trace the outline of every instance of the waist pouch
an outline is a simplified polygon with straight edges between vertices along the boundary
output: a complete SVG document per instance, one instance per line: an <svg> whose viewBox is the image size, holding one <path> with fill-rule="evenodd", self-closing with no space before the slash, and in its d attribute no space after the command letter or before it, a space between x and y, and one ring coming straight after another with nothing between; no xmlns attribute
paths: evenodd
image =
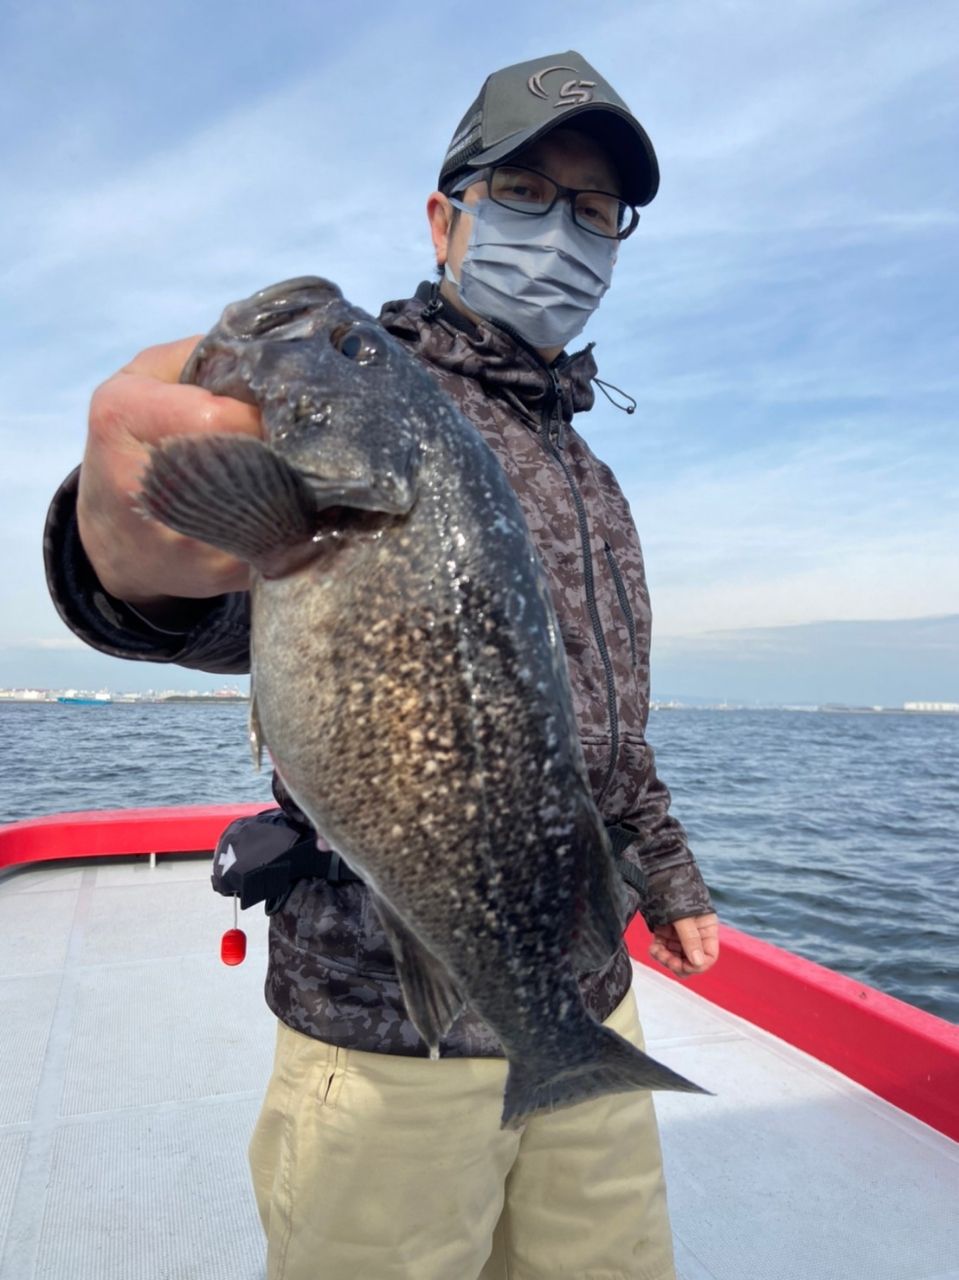
<svg viewBox="0 0 959 1280"><path fill-rule="evenodd" d="M230 823L220 835L213 855L211 881L213 889L222 895L237 898L242 909L265 901L267 914L275 912L282 904L295 882L308 877L322 877L334 883L360 880L339 855L312 831L292 821L282 808L272 808L250 817L239 818Z"/></svg>

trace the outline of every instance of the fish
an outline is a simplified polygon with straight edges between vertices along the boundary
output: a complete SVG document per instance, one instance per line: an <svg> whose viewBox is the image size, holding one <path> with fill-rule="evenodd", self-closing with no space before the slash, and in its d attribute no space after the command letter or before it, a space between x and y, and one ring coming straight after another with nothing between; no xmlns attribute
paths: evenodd
<svg viewBox="0 0 959 1280"><path fill-rule="evenodd" d="M403 343L321 277L302 277L273 285L229 306L189 359L180 379L259 407L265 436L175 437L154 446L138 498L144 514L244 560L251 568L251 737L257 755L265 743L282 782L318 832L364 881L390 943L408 1015L435 1059L444 1034L467 1004L493 1029L508 1061L501 1126L516 1129L532 1116L610 1092L639 1089L707 1092L597 1022L584 1007L576 978L603 965L620 944L625 914L624 891L590 787L576 727L566 659L549 590L520 505L496 456L476 429Z"/></svg>

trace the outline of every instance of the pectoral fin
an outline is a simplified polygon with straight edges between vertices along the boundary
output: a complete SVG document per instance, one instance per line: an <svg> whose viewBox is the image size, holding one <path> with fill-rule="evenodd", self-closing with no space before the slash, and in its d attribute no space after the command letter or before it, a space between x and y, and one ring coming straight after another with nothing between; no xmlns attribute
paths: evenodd
<svg viewBox="0 0 959 1280"><path fill-rule="evenodd" d="M137 501L142 512L181 533L213 545L250 564L267 578L283 577L319 556L326 534L362 536L376 532L393 518L407 514L416 498L412 483L380 484L375 478L323 476L298 470L264 441L244 436L215 436L171 439L153 448Z"/></svg>
<svg viewBox="0 0 959 1280"><path fill-rule="evenodd" d="M168 439L152 449L138 502L145 513L181 533L214 546L264 571L283 553L300 544L308 544L315 530L317 505L310 487L300 474L262 440L243 436L209 436Z"/></svg>
<svg viewBox="0 0 959 1280"><path fill-rule="evenodd" d="M464 1003L450 975L443 965L422 943L383 899L371 891L372 900L391 946L399 976L401 989L410 1019L429 1048L431 1057L437 1058L440 1039L448 1030Z"/></svg>

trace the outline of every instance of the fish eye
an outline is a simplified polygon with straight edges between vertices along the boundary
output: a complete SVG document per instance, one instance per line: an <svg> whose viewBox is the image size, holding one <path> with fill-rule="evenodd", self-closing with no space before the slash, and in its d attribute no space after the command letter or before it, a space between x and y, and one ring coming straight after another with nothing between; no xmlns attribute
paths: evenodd
<svg viewBox="0 0 959 1280"><path fill-rule="evenodd" d="M361 365L371 364L378 360L382 353L377 333L369 325L356 325L342 326L332 332L330 340L333 346L345 357Z"/></svg>

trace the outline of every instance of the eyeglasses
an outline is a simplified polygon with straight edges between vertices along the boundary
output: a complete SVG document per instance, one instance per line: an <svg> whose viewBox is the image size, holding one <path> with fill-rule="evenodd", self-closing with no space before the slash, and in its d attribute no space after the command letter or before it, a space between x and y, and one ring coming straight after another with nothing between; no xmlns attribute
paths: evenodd
<svg viewBox="0 0 959 1280"><path fill-rule="evenodd" d="M594 235L619 240L626 239L635 229L640 217L638 209L612 193L564 187L545 175L529 168L500 165L479 172L457 183L453 190L462 191L477 181L487 180L490 200L508 209L531 216L543 216L550 212L560 197L569 198L573 219L577 226Z"/></svg>

